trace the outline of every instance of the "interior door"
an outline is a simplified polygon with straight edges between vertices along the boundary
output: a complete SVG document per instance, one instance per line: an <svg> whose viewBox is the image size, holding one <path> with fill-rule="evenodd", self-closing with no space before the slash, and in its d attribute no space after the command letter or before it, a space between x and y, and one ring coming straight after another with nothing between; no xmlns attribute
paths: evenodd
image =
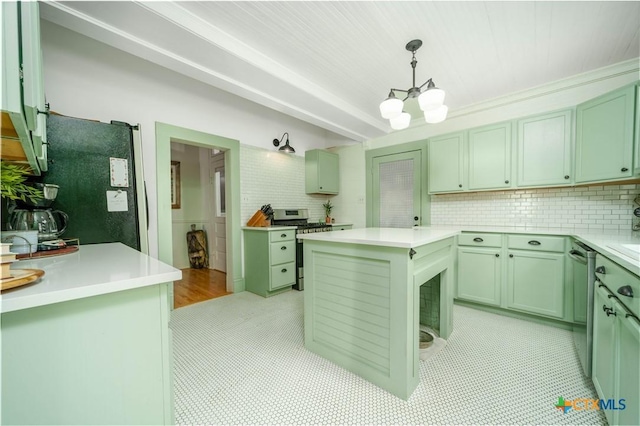
<svg viewBox="0 0 640 426"><path fill-rule="evenodd" d="M212 264L212 268L226 273L226 209L225 186L225 181L224 152L219 152L211 156L211 166L213 189L213 203L212 214L213 234L210 239L210 253L214 253L214 258Z"/></svg>
<svg viewBox="0 0 640 426"><path fill-rule="evenodd" d="M372 209L372 227L408 228L420 225L421 215L421 152L417 150L408 152L388 155L373 158L372 179L373 198Z"/></svg>

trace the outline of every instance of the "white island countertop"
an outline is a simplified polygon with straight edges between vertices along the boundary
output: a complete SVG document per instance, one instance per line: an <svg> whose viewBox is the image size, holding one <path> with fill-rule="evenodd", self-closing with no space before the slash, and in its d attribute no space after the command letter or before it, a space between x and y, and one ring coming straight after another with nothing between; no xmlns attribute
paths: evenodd
<svg viewBox="0 0 640 426"><path fill-rule="evenodd" d="M0 296L0 312L5 313L40 306L153 285L181 279L182 275L181 271L120 243L82 245L77 252L60 256L32 259L23 259L13 264L12 269L42 269L46 274L36 282L2 292Z"/></svg>
<svg viewBox="0 0 640 426"><path fill-rule="evenodd" d="M416 227L414 228L360 228L335 232L329 232L305 234L297 235L297 239L370 245L403 248L413 248L438 241L458 235L460 232L460 228L428 227Z"/></svg>

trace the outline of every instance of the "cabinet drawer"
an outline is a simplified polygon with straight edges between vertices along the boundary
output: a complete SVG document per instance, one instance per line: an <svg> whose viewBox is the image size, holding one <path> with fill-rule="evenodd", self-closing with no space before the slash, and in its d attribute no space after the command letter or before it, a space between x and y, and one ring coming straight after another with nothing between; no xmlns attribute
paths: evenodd
<svg viewBox="0 0 640 426"><path fill-rule="evenodd" d="M501 247L502 243L502 237L500 234L478 233L464 233L458 236L458 245L470 246L491 247Z"/></svg>
<svg viewBox="0 0 640 426"><path fill-rule="evenodd" d="M271 267L270 286L270 290L292 285L295 283L295 261Z"/></svg>
<svg viewBox="0 0 640 426"><path fill-rule="evenodd" d="M273 231L269 232L270 242L275 242L293 240L295 236L295 228L290 230Z"/></svg>
<svg viewBox="0 0 640 426"><path fill-rule="evenodd" d="M596 276L631 312L640 318L640 278L614 262L601 255L597 255L596 262ZM622 293L627 293L630 288L632 297L623 295ZM629 289L624 288L621 293L619 290L628 285Z"/></svg>
<svg viewBox="0 0 640 426"><path fill-rule="evenodd" d="M278 242L270 244L270 253L271 265L276 265L289 262L295 262L295 241L287 241L285 242Z"/></svg>
<svg viewBox="0 0 640 426"><path fill-rule="evenodd" d="M531 235L508 235L508 249L515 249L557 252L564 252L565 248L565 238L562 237Z"/></svg>

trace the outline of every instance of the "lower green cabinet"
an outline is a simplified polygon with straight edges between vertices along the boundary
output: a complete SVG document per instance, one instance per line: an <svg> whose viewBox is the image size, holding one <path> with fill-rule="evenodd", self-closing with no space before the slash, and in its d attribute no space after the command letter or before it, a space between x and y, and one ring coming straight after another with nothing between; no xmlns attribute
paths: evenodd
<svg viewBox="0 0 640 426"><path fill-rule="evenodd" d="M593 342L593 355L592 378L595 387L599 397L606 400L614 397L615 357L615 340L616 318L611 313L615 307L609 298L610 294L604 287L600 286L596 291L594 297ZM613 412L609 410L604 410L609 425L613 423L612 416Z"/></svg>
<svg viewBox="0 0 640 426"><path fill-rule="evenodd" d="M623 410L617 411L618 417L614 424L627 425L636 425L640 424L640 322L634 317L627 315L626 310L616 301L616 312L621 313L615 317L618 324L618 353L616 358L618 367L617 379L618 399L625 399L627 407Z"/></svg>
<svg viewBox="0 0 640 426"><path fill-rule="evenodd" d="M244 228L245 277L246 290L262 296L267 297L290 290L296 279L295 268L296 245L295 236L295 228L284 228L280 227L275 229L263 228Z"/></svg>
<svg viewBox="0 0 640 426"><path fill-rule="evenodd" d="M502 266L502 259L500 254L501 248L490 248L458 247L458 265L457 298L490 305L500 306L500 302Z"/></svg>
<svg viewBox="0 0 640 426"><path fill-rule="evenodd" d="M510 308L562 319L564 315L564 275L565 255L561 253L552 253L514 250L510 250L508 255L507 306Z"/></svg>

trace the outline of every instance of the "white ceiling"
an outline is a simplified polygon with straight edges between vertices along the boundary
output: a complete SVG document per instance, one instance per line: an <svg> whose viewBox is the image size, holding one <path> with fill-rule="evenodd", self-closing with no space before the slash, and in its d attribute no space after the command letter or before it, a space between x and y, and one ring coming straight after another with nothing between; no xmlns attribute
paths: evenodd
<svg viewBox="0 0 640 426"><path fill-rule="evenodd" d="M447 94L446 103L451 111L484 101L640 56L640 2L591 1L587 2L408 2L392 1L370 2L228 2L73 2L41 2L41 16L46 19L207 83L352 139L362 141L385 134L390 130L386 121L379 117L378 105L387 95L390 88L408 89L411 85L411 53L405 50L406 42L418 38L424 42L417 54L416 84L421 86L430 76Z"/></svg>

